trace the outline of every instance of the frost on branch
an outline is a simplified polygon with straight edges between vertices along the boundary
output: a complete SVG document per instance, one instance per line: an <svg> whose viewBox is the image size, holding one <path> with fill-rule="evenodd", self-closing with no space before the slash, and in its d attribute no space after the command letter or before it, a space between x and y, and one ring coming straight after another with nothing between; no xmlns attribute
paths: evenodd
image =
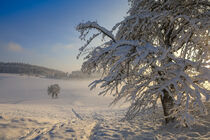
<svg viewBox="0 0 210 140"><path fill-rule="evenodd" d="M112 41L116 42L115 41L114 36L112 33L113 32L111 32L97 24L97 22L91 22L89 21L85 23L80 23L77 27L76 29L80 32L81 36L80 34L80 38L81 40L85 40L85 39L91 29L95 29L100 33L96 33L91 36L86 42L86 44L79 49L81 51L79 52L83 52L85 49L91 42L93 40L98 36L101 34L103 34L103 36L107 36L112 39ZM81 53L78 55L78 57L79 57Z"/></svg>
<svg viewBox="0 0 210 140"><path fill-rule="evenodd" d="M79 24L77 29L81 34L80 38L84 41L92 28L98 32L90 36L85 45L80 48L80 53L87 53L85 60L82 66L82 71L91 73L99 70L103 72L103 77L90 84L91 90L98 85L103 89L100 95L112 94L115 98L113 104L117 102L121 99L125 99L131 103L126 116L127 119L131 119L138 115L141 111L145 111L156 106L159 99L161 99L165 117L167 122L177 119L183 125L190 125L195 121L197 111L203 114L207 113L206 109L203 103L204 99L208 102L210 94L209 88L205 84L209 84L210 78L209 60L210 58L210 48L208 43L210 31L209 32L210 3L206 0L168 0L164 1L160 0L129 0L130 6L129 15L122 21L116 24L111 31L100 26L95 22L88 22ZM88 47L92 40L93 40L101 34L110 39L88 51ZM112 33L116 30L116 34Z"/></svg>

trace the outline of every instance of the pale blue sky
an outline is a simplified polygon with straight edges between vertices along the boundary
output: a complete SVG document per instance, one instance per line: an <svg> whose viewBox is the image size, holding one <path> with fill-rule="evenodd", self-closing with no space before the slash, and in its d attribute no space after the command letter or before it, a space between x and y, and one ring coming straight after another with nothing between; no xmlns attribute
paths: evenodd
<svg viewBox="0 0 210 140"><path fill-rule="evenodd" d="M0 0L0 62L21 62L39 65L62 70L66 72L70 72L73 70L77 70L81 67L82 60L77 60L76 57L78 53L78 50L82 43L78 38L79 34L74 28L82 21L95 21L109 29L116 23L122 20L128 9L128 4L127 0Z"/></svg>

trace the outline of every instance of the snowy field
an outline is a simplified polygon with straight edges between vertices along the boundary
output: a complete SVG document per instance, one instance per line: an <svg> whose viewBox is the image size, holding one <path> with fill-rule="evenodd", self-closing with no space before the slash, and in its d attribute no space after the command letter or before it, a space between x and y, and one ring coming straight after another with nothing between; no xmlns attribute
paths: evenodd
<svg viewBox="0 0 210 140"><path fill-rule="evenodd" d="M73 81L55 80L24 76L5 74L0 74L0 140L27 139L25 140L32 139L36 140L49 139L57 140L64 139L78 139L76 140L84 139L101 140L105 139L109 140L116 139L134 139L138 140L169 139L189 140L194 139L210 139L210 115L203 117L202 121L192 127L192 129L186 128L175 128L169 125L165 127L162 123L162 120L157 120L154 122L150 120L146 120L140 117L132 121L122 121L127 105L125 104L119 104L114 107L108 107L109 103L112 101L112 97L105 96L98 96L97 93L99 89L93 91L89 91L88 85L91 81L85 81L75 80ZM47 87L52 84L58 83L62 89L58 99L52 99L47 94ZM208 109L210 109L210 105L208 103Z"/></svg>

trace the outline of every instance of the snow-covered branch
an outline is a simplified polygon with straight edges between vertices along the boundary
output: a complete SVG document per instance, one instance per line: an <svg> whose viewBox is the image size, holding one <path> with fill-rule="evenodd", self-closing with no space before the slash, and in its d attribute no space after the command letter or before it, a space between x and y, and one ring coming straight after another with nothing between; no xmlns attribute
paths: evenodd
<svg viewBox="0 0 210 140"><path fill-rule="evenodd" d="M124 20L118 23L109 31L99 25L95 22L89 22L78 24L77 29L81 34L80 38L84 41L90 29L97 29L99 33L94 34L87 40L85 45L80 50L81 54L89 46L90 42L102 33L112 39L94 48L88 53L82 66L82 71L89 73L100 70L104 74L102 78L95 81L90 84L91 89L95 88L98 84L102 89L100 95L112 94L115 98L113 104L124 98L131 103L126 116L130 120L141 112L156 106L158 99L161 99L166 120L173 120L174 118L184 124L190 125L193 121L193 111L197 110L205 114L206 112L203 102L204 97L208 102L210 90L203 84L210 83L210 72L209 65L210 51L208 42L209 34L209 29L210 25L209 20L210 15L209 10L209 3L205 0L197 1L187 0L178 1L170 0L165 1L145 0L129 0L131 5L129 12L129 16L125 17ZM115 36L111 33L117 29L117 33Z"/></svg>
<svg viewBox="0 0 210 140"><path fill-rule="evenodd" d="M76 29L79 31L85 30L88 29L96 29L101 32L105 35L107 36L115 42L115 40L114 36L111 31L109 31L105 28L97 24L99 23L95 22L91 22L89 21L85 23L80 23L77 27Z"/></svg>

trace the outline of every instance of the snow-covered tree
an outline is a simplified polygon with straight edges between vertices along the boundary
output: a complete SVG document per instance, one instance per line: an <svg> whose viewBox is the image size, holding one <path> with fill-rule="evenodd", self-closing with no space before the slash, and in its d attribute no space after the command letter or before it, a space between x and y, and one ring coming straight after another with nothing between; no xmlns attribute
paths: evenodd
<svg viewBox="0 0 210 140"><path fill-rule="evenodd" d="M48 95L49 95L53 98L57 98L59 93L60 93L60 88L58 84L54 84L49 86L47 92L48 90Z"/></svg>
<svg viewBox="0 0 210 140"><path fill-rule="evenodd" d="M86 41L85 45L81 47L78 57L82 54L85 54L85 61L82 66L82 71L90 73L101 70L104 76L90 84L91 89L99 85L104 90L98 95L104 95L108 93L112 94L115 98L113 104L123 98L131 102L126 117L127 119L131 119L138 115L140 111L145 111L156 106L159 98L163 107L166 123L170 122L176 119L182 124L188 125L192 124L196 115L193 111L198 111L203 114L207 114L203 99L209 100L209 88L203 84L205 83L209 84L210 76L209 62L210 54L209 34L210 24L210 4L208 0L128 0L130 5L128 16L118 23L110 30L101 26L96 22L92 22L80 23L77 28L81 35L80 39ZM88 47L92 46L91 41L101 36L103 41L100 46ZM93 33L89 34L92 29Z"/></svg>

